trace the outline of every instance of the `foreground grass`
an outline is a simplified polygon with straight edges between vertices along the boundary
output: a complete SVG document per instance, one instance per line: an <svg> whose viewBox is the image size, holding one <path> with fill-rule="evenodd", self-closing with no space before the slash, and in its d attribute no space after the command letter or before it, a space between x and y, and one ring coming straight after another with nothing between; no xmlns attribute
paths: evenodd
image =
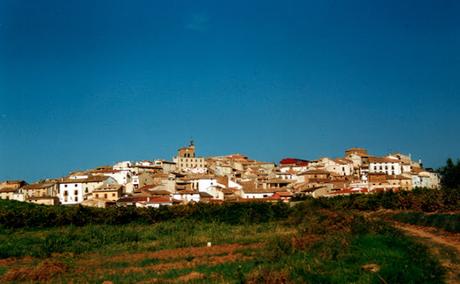
<svg viewBox="0 0 460 284"><path fill-rule="evenodd" d="M139 225L133 224L120 226L110 225L91 225L80 227L70 226L58 228L28 230L24 229L17 230L7 229L0 229L0 258L28 256L39 257L47 257L57 253L67 253L80 254L88 252L98 252L107 255L128 251L128 252L145 251L196 246L206 246L208 241L214 244L219 244L232 242L245 243L257 242L267 240L273 234L284 234L294 230L277 223L266 223L255 225L232 225L221 223L192 222L185 220L175 220L151 225Z"/></svg>
<svg viewBox="0 0 460 284"><path fill-rule="evenodd" d="M115 283L164 282L183 282L191 280L198 283L281 283L298 282L317 283L441 283L445 273L437 260L431 256L426 248L384 223L369 220L354 214L300 206L286 220L261 223L232 224L217 222L193 221L181 218L150 225L145 224L68 226L52 228L20 229L0 229L0 282L18 281L34 282L47 281L51 282L98 283L109 280ZM207 247L208 242L212 243L212 247Z"/></svg>

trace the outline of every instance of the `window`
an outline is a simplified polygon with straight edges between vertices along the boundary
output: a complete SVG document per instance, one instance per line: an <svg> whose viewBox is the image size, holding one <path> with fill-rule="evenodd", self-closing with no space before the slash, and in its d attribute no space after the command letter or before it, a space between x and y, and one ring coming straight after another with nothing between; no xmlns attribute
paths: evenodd
<svg viewBox="0 0 460 284"><path fill-rule="evenodd" d="M65 184L64 187L67 187L67 184Z"/></svg>
<svg viewBox="0 0 460 284"><path fill-rule="evenodd" d="M65 189L64 194L65 197L66 195L67 197L68 193Z"/></svg>
<svg viewBox="0 0 460 284"><path fill-rule="evenodd" d="M94 195L97 197L95 198L99 198L99 194Z"/></svg>
<svg viewBox="0 0 460 284"><path fill-rule="evenodd" d="M78 202L78 197L76 195L75 200L75 202Z"/></svg>
<svg viewBox="0 0 460 284"><path fill-rule="evenodd" d="M114 193L112 193L112 197L115 197L117 195Z"/></svg>
<svg viewBox="0 0 460 284"><path fill-rule="evenodd" d="M107 199L107 194L104 194L104 198Z"/></svg>
<svg viewBox="0 0 460 284"><path fill-rule="evenodd" d="M78 190L75 190L74 193L75 196L79 195L78 194Z"/></svg>
<svg viewBox="0 0 460 284"><path fill-rule="evenodd" d="M76 184L73 186L77 187L79 185Z"/></svg>

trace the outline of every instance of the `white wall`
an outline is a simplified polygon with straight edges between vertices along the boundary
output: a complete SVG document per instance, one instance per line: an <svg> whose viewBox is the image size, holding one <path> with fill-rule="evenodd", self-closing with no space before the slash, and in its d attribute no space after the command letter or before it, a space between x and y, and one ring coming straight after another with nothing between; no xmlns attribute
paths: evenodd
<svg viewBox="0 0 460 284"><path fill-rule="evenodd" d="M188 202L194 201L195 202L199 202L200 200L200 195L198 193L194 194L181 194L175 193L174 195L173 193L173 198L177 200Z"/></svg>
<svg viewBox="0 0 460 284"><path fill-rule="evenodd" d="M273 196L274 193L270 192L271 193L248 193L242 192L242 198L247 199L257 199L265 198Z"/></svg>
<svg viewBox="0 0 460 284"><path fill-rule="evenodd" d="M401 164L397 162L393 163L387 162L389 163L370 163L369 166L369 172L372 173L384 173L388 175L400 175L402 172Z"/></svg>

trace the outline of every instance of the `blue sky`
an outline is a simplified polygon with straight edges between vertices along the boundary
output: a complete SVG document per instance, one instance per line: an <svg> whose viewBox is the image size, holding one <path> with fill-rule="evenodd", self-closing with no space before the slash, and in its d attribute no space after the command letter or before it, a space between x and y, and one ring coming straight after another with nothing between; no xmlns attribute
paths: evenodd
<svg viewBox="0 0 460 284"><path fill-rule="evenodd" d="M198 153L203 156L240 152L257 159L275 162L286 156L313 159L323 156L341 156L345 148L355 146L367 147L374 154L400 151L422 159L427 167L441 167L448 157L460 158L460 16L460 2L455 0L297 1L90 1L49 1L1 0L0 5L0 179L25 179L29 182L40 178L62 176L72 170L89 168L122 160L169 158L192 137L196 141Z"/></svg>

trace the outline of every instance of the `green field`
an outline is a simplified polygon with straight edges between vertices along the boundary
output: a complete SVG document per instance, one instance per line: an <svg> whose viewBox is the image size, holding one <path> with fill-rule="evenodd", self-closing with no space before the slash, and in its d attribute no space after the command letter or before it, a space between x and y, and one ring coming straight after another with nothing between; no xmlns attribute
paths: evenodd
<svg viewBox="0 0 460 284"><path fill-rule="evenodd" d="M235 219L228 216L235 208L229 207L214 214L223 214L224 218L216 216L212 221L201 220L203 212L210 212L208 208L197 215L187 214L150 224L136 222L118 225L112 224L97 224L10 228L4 225L0 230L0 282L27 282L48 281L57 283L68 282L78 283L111 281L115 283L136 283L143 282L170 283L191 281L201 283L281 283L443 283L444 271L437 260L429 254L427 248L407 237L386 223L367 219L360 214L315 207L308 201L292 208L282 207L285 212L273 214L268 218L257 217L259 209L267 205L238 205L244 214ZM280 210L271 208L269 212ZM251 222L251 216L257 219Z"/></svg>

